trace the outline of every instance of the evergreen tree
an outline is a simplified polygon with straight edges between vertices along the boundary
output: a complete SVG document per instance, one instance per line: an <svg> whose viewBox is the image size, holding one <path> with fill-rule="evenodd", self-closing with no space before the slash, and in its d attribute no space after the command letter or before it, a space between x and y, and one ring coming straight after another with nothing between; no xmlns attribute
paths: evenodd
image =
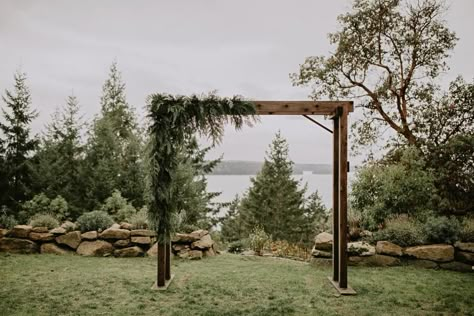
<svg viewBox="0 0 474 316"><path fill-rule="evenodd" d="M41 191L45 193L50 197L60 195L68 201L71 219L75 219L84 212L84 202L83 197L85 193L82 180L83 148L81 141L82 124L79 115L80 107L77 99L73 94L67 98L67 102L64 108L55 112L52 117L52 121L47 127L47 132L41 143L41 148L38 153L37 158L38 162L37 173L40 175L39 180Z"/></svg>
<svg viewBox="0 0 474 316"><path fill-rule="evenodd" d="M312 242L314 235L328 230L330 228L330 224L328 222L328 218L329 218L327 210L323 203L318 191L316 191L307 198L306 209L305 215L306 219L302 228L305 233L305 237L306 241Z"/></svg>
<svg viewBox="0 0 474 316"><path fill-rule="evenodd" d="M144 176L142 163L143 143L133 110L127 103L125 95L125 85L122 81L120 73L117 68L117 64L113 63L110 69L109 78L104 82L101 100L101 114L94 121L90 130L87 145L87 151L85 163L85 175L87 179L87 207L91 209L98 207L116 189L120 191L126 199L136 206L143 205L144 181Z"/></svg>
<svg viewBox="0 0 474 316"><path fill-rule="evenodd" d="M14 76L14 88L13 92L6 90L3 100L6 105L6 109L2 109L2 113L4 118L4 122L0 122L0 129L4 136L2 153L2 178L0 204L5 206L10 209L10 212L16 213L19 209L19 204L29 199L32 195L33 180L32 177L32 164L31 157L37 147L38 142L36 138L31 135L30 124L37 115L36 111L31 109L31 97L29 89L26 84L26 74L19 71Z"/></svg>
<svg viewBox="0 0 474 316"><path fill-rule="evenodd" d="M289 159L288 154L288 146L286 141L278 132L272 143L262 168L255 178L251 179L252 185L242 200L240 210L248 232L255 226L259 225L276 240L286 240L292 242L299 242L305 238L305 223L307 219L305 213L305 196L306 187L299 189L300 182L292 178L293 164Z"/></svg>
<svg viewBox="0 0 474 316"><path fill-rule="evenodd" d="M240 240L248 234L245 229L244 223L241 216L239 211L241 199L237 194L234 199L229 203L228 211L221 221L222 224L221 231L222 238L227 242L232 242Z"/></svg>

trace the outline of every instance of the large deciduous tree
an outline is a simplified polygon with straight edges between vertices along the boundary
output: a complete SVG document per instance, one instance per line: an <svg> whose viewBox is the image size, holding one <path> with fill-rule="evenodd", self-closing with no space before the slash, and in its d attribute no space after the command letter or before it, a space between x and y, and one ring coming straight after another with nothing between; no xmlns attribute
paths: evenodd
<svg viewBox="0 0 474 316"><path fill-rule="evenodd" d="M363 110L363 119L356 124L358 135L358 143L364 145L371 144L376 140L381 128L389 127L408 144L419 146L421 136L417 129L420 124L415 114L428 104L432 104L434 91L438 88L432 81L448 68L445 61L457 40L454 32L450 31L442 17L444 10L443 3L435 0L407 1L400 0L355 0L351 12L339 16L340 30L329 35L330 43L335 46L335 51L327 57L323 56L309 56L300 67L300 71L291 76L295 85L313 85L313 97L327 96L331 98L359 98L358 104Z"/></svg>
<svg viewBox="0 0 474 316"><path fill-rule="evenodd" d="M2 110L4 120L0 124L0 129L4 136L2 153L2 179L0 179L2 190L0 193L0 205L5 205L12 213L16 213L19 209L19 205L30 198L33 193L32 164L31 157L37 147L38 143L36 137L31 134L30 125L33 119L37 117L37 112L31 109L31 97L29 89L26 83L27 78L25 73L18 71L14 76L14 87L13 91L6 90L3 100L6 104L6 108Z"/></svg>

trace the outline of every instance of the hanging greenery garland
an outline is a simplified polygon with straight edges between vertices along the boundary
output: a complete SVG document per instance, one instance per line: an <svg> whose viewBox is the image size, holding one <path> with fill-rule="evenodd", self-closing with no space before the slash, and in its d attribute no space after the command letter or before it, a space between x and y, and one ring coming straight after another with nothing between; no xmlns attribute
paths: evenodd
<svg viewBox="0 0 474 316"><path fill-rule="evenodd" d="M159 243L164 243L169 241L172 231L172 220L176 211L172 188L173 178L178 166L178 154L186 139L196 133L209 137L214 144L220 142L223 135L225 123L232 123L238 130L245 124L251 125L255 120L256 109L253 103L236 96L229 98L222 98L212 94L204 96L193 95L189 96L175 96L167 94L154 94L149 96L147 104L148 110L148 117L151 122L149 129L150 143L149 153L150 181L149 217L156 229Z"/></svg>

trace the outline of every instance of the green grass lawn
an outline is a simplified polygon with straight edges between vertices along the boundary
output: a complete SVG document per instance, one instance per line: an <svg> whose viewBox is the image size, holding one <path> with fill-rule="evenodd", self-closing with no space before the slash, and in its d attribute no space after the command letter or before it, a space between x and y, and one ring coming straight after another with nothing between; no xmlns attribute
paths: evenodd
<svg viewBox="0 0 474 316"><path fill-rule="evenodd" d="M0 254L0 315L254 315L461 315L474 315L474 274L466 274L407 267L381 268L370 268L354 267L349 270L350 285L359 293L355 296L339 297L326 278L331 273L331 269L283 259L252 257L226 254L198 261L173 261L174 282L166 292L150 290L156 276L156 261L152 258L97 258L74 256L36 255L10 255Z"/></svg>

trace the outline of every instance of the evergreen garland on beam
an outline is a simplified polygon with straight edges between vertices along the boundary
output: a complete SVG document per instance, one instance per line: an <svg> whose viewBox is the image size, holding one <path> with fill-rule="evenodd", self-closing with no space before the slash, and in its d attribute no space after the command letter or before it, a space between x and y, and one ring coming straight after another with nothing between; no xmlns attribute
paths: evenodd
<svg viewBox="0 0 474 316"><path fill-rule="evenodd" d="M232 123L238 130L245 124L251 125L255 120L256 109L253 103L236 96L229 98L222 98L212 94L200 97L196 95L186 96L175 96L167 94L154 94L149 96L147 104L148 114L151 124L149 128L150 144L149 158L151 178L151 188L149 206L149 217L157 232L158 242L164 243L169 241L172 231L172 220L176 210L172 189L173 178L178 165L178 154L186 139L196 133L209 137L214 144L220 142L223 135L225 123Z"/></svg>

